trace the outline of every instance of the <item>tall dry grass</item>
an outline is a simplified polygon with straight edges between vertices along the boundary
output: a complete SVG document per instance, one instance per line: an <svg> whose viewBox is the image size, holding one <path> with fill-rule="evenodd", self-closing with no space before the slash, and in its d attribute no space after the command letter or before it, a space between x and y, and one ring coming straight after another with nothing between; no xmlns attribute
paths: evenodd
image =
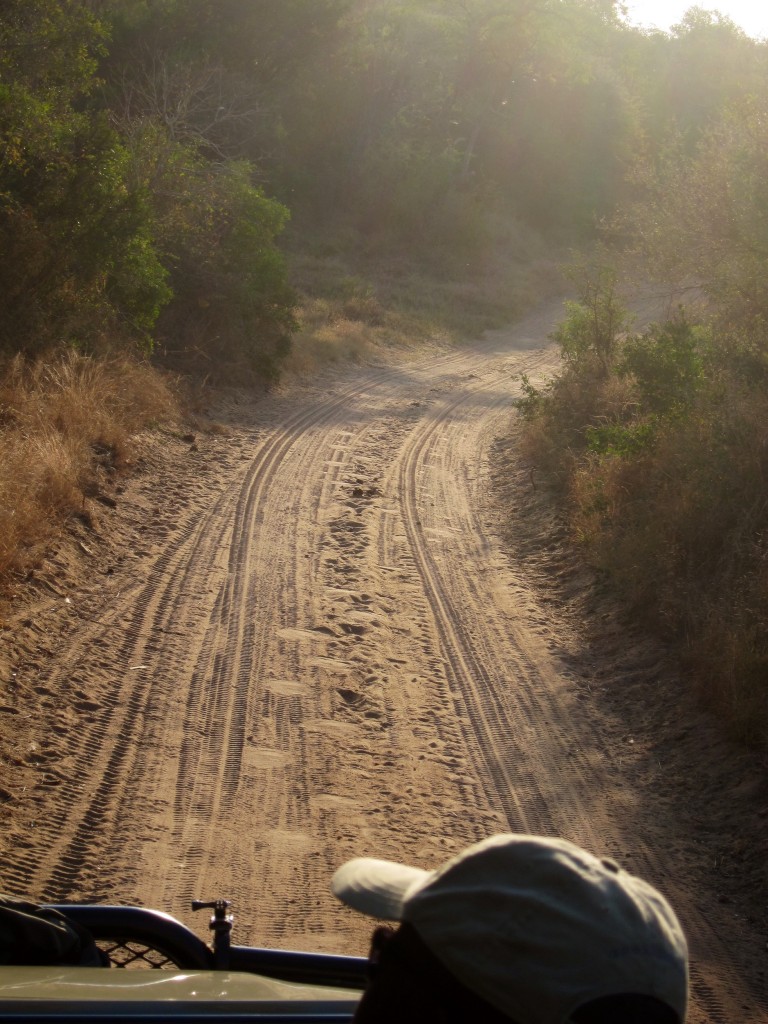
<svg viewBox="0 0 768 1024"><path fill-rule="evenodd" d="M16 356L0 370L0 590L6 589L34 563L42 546L72 516L90 517L90 500L100 495L110 480L130 462L131 438L139 429L178 414L173 386L149 365L124 357L97 359L68 350L32 361Z"/></svg>
<svg viewBox="0 0 768 1024"><path fill-rule="evenodd" d="M573 533L591 563L606 574L622 598L631 617L667 637L704 700L734 737L768 756L768 390L757 376L746 378L729 348L714 351L694 402L672 415L653 421L653 439L637 447L589 447L590 430L617 424L631 440L631 429L649 423L631 377L608 376L600 382L577 373L564 373L530 410L524 433L528 454L562 490L571 518Z"/></svg>

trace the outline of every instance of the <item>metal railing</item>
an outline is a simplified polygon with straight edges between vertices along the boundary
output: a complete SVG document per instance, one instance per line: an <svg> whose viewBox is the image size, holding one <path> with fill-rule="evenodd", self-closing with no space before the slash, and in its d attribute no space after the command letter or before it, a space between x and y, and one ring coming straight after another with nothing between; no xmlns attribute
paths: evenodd
<svg viewBox="0 0 768 1024"><path fill-rule="evenodd" d="M210 903L194 902L193 909L214 909L209 926L213 934L212 944L208 945L186 926L168 914L139 907L81 904L52 904L56 909L88 930L109 959L111 967L136 969L188 969L244 971L287 981L331 987L362 989L365 985L367 961L363 958L235 945L231 943L232 918L226 900Z"/></svg>

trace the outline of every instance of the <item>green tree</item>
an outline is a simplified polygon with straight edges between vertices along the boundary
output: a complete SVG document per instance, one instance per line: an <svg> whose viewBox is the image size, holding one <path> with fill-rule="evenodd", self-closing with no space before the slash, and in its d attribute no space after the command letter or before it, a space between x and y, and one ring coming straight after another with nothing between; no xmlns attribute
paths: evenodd
<svg viewBox="0 0 768 1024"><path fill-rule="evenodd" d="M288 209L266 196L254 183L252 165L247 161L212 162L203 155L200 145L173 141L161 122L143 119L131 127L130 141L132 190L151 197L152 239L169 275L172 296L157 325L165 348L182 353L187 361L195 353L203 359L206 373L214 365L219 378L232 372L234 365L274 378L281 357L287 352L293 320L294 295L287 283L287 270L276 242L288 219Z"/></svg>
<svg viewBox="0 0 768 1024"><path fill-rule="evenodd" d="M641 196L630 208L623 225L649 269L668 282L700 287L715 306L723 323L746 330L757 341L764 336L764 326L768 321L768 279L765 272L768 255L768 93L758 101L747 101L729 110L702 133L692 157L681 139L671 145L654 161L647 161L636 173Z"/></svg>
<svg viewBox="0 0 768 1024"><path fill-rule="evenodd" d="M152 246L144 195L131 193L127 186L128 155L105 115L88 107L96 84L94 76L98 57L105 45L105 29L82 5L58 0L8 0L0 24L0 235L4 258L0 265L0 290L4 314L0 331L0 346L7 350L39 348L63 339L96 345L108 329L146 336L169 294L163 269Z"/></svg>
<svg viewBox="0 0 768 1024"><path fill-rule="evenodd" d="M653 324L646 332L628 337L623 343L616 371L621 375L631 375L637 385L639 398L638 409L641 414L649 413L656 416L681 415L687 411L698 394L703 383L705 357L711 346L711 335L705 328L694 326L682 315L661 324Z"/></svg>
<svg viewBox="0 0 768 1024"><path fill-rule="evenodd" d="M621 338L631 325L631 317L617 294L617 273L609 264L603 264L594 269L579 264L570 272L579 288L579 300L565 302L566 317L551 336L558 344L567 367L578 374L586 374L606 377L614 368Z"/></svg>

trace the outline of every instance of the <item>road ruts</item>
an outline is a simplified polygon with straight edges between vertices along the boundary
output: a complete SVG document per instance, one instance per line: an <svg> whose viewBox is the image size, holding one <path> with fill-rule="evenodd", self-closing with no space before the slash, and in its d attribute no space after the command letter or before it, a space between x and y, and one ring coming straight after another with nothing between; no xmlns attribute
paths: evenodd
<svg viewBox="0 0 768 1024"><path fill-rule="evenodd" d="M613 770L608 753L592 742L587 750L581 746L590 729L569 691L569 671L546 648L554 646L537 613L515 614L514 591L523 592L519 579L507 578L512 597L503 591L497 548L485 532L477 511L483 491L478 484L477 453L487 448L501 418L508 416L508 391L499 388L503 375L473 371L462 385L435 400L410 435L398 462L403 529L433 616L457 719L465 722L467 745L473 752L490 802L502 808L510 829L561 835L594 849L620 854L632 851L632 869L657 881L667 892L684 921L692 950L692 1003L688 1020L718 1022L766 1020L766 1011L746 997L738 982L739 965L721 929L698 906L698 897L674 878L665 857L644 839L647 816L618 818L604 795ZM456 501L456 488L465 488L464 501Z"/></svg>
<svg viewBox="0 0 768 1024"><path fill-rule="evenodd" d="M207 494L205 480L175 512L174 528L88 607L48 672L47 724L64 738L64 753L41 767L37 836L15 852L5 874L6 885L44 898L86 897L154 905L188 921L190 898L231 898L239 942L363 953L369 926L337 905L327 889L331 872L347 856L370 854L433 866L467 843L504 828L559 834L627 862L665 887L684 919L694 949L692 1024L766 1020L727 946L736 924L710 892L704 908L667 861L652 794L636 791L576 697L570 671L558 654L563 639L497 536L490 515L489 450L509 419L521 372L535 380L556 366L551 351L540 347L552 324L547 314L460 351L404 364L327 373L317 383L266 398L225 451L217 487Z"/></svg>
<svg viewBox="0 0 768 1024"><path fill-rule="evenodd" d="M85 873L101 889L110 889L119 878L104 878L101 859L109 844L109 825L126 796L133 759L141 761L142 732L169 688L175 685L173 649L177 623L179 573L187 580L215 571L215 550L229 530L229 494L224 494L212 505L210 522L203 528L192 520L184 525L147 570L145 578L125 580L109 606L100 609L98 620L83 622L47 675L46 689L62 696L52 706L49 728L65 735L65 752L56 754L55 797L45 802L35 833L37 841L19 852L4 874L16 889L53 899L74 890ZM89 668L95 663L110 676L111 685L100 691L91 685ZM117 636L117 643L105 645L105 637Z"/></svg>

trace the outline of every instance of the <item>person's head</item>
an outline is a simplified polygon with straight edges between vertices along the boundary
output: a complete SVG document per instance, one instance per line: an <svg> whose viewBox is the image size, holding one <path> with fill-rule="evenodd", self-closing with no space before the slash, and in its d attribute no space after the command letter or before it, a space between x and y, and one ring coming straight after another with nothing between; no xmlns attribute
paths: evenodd
<svg viewBox="0 0 768 1024"><path fill-rule="evenodd" d="M377 928L371 947L372 974L355 1019L361 1023L422 1021L502 1024L680 1024L685 1019L688 986L687 947L681 927L668 902L648 883L621 870L612 860L597 858L567 841L505 833L472 846L433 872L381 860L356 859L342 866L333 877L332 890L342 902L377 919L401 923L397 930Z"/></svg>

